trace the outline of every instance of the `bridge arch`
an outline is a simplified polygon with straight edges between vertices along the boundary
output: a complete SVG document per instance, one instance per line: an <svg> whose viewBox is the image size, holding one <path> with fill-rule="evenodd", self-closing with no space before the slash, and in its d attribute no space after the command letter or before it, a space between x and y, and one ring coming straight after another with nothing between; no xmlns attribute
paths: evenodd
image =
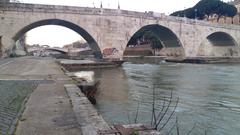
<svg viewBox="0 0 240 135"><path fill-rule="evenodd" d="M219 31L212 33L206 36L206 37L202 43L200 44L197 55L200 56L208 56L225 57L237 56L240 54L240 50L239 49L238 44L234 38L229 34L225 32Z"/></svg>
<svg viewBox="0 0 240 135"><path fill-rule="evenodd" d="M227 33L223 32L215 32L207 36L207 38L212 45L215 46L237 46L237 43L233 37Z"/></svg>
<svg viewBox="0 0 240 135"><path fill-rule="evenodd" d="M172 56L177 57L181 56L185 56L185 53L182 44L176 34L170 29L164 26L157 24L150 24L152 25L147 25L142 27L134 33L130 39L127 44L127 47L124 53L126 55L128 50L134 50L134 48L141 48L141 46L139 42L145 43L152 48L153 54L154 55ZM152 41L144 41L147 36L149 38L146 40L152 39Z"/></svg>
<svg viewBox="0 0 240 135"><path fill-rule="evenodd" d="M94 38L84 29L77 25L71 22L59 19L44 19L46 20L42 20L34 22L24 27L19 31L16 34L13 38L14 41L16 41L27 32L34 28L46 25L57 25L66 27L74 31L80 35L87 41L94 53L95 57L100 58L102 58L102 54L98 44Z"/></svg>

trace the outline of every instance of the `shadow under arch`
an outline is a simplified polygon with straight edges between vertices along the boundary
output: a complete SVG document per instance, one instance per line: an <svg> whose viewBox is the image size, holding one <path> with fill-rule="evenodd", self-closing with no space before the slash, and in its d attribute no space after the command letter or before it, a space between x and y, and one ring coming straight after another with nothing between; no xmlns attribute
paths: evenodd
<svg viewBox="0 0 240 135"><path fill-rule="evenodd" d="M240 51L238 47L238 44L234 38L229 34L225 32L217 31L218 32L214 32L206 36L206 37L201 43L198 50L197 55L198 56L206 56L223 57L227 57L238 56L240 53Z"/></svg>
<svg viewBox="0 0 240 135"><path fill-rule="evenodd" d="M237 43L233 37L227 33L223 32L215 32L207 36L207 38L212 45L217 46L237 46Z"/></svg>
<svg viewBox="0 0 240 135"><path fill-rule="evenodd" d="M64 54L68 53L67 52L59 49L51 48L47 48L44 50L54 51Z"/></svg>
<svg viewBox="0 0 240 135"><path fill-rule="evenodd" d="M126 51L129 47L133 48L138 45L139 45L139 40L144 40L143 38L144 36L148 36L152 38L149 39L154 39L157 43L157 45L152 45L155 43L151 43L151 47L153 48L157 48L158 50L158 54L155 54L155 51L154 54L155 55L159 55L174 56L178 57L179 56L185 56L185 52L183 48L182 44L179 39L174 32L170 29L166 27L162 26L158 24L150 24L152 25L148 25L144 26L134 33L134 34L130 39L128 42ZM125 51L124 54L126 54Z"/></svg>
<svg viewBox="0 0 240 135"><path fill-rule="evenodd" d="M42 20L35 22L32 23L26 26L16 33L16 34L13 38L14 41L16 41L27 32L30 30L35 28L38 27L46 25L57 25L66 27L74 31L83 37L87 42L90 46L93 51L96 58L102 58L102 54L98 44L97 43L93 37L85 30L79 26L75 24L74 23L59 19L45 19L47 20Z"/></svg>

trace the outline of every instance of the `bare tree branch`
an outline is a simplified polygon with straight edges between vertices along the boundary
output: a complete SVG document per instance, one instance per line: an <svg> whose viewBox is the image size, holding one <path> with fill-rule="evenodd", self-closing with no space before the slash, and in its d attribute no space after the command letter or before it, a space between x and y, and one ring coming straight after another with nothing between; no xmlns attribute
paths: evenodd
<svg viewBox="0 0 240 135"><path fill-rule="evenodd" d="M176 122L170 129L166 135L169 135L172 131L176 125Z"/></svg>
<svg viewBox="0 0 240 135"><path fill-rule="evenodd" d="M157 116L157 120L160 118L162 113L163 113L165 106L166 101L166 97L164 95L163 100L163 105L161 110L158 114Z"/></svg>
<svg viewBox="0 0 240 135"><path fill-rule="evenodd" d="M137 111L136 114L134 122L137 123L139 111L139 105L140 107L139 103L140 104L139 102L141 101L138 101Z"/></svg>
<svg viewBox="0 0 240 135"><path fill-rule="evenodd" d="M165 123L164 122L163 126L160 128L163 129L172 117L175 112L177 106L179 101L179 99L178 97L176 103L172 112Z"/></svg>
<svg viewBox="0 0 240 135"><path fill-rule="evenodd" d="M153 87L153 96L152 109L152 116L151 125L156 125L157 121L156 118L155 105L155 99L156 101L155 96L155 84Z"/></svg>
<svg viewBox="0 0 240 135"><path fill-rule="evenodd" d="M155 129L157 129L160 123L168 111L172 101L173 96L172 95L172 90L171 92L171 96L168 104L167 107L164 112L160 119L158 121L156 125L155 124Z"/></svg>
<svg viewBox="0 0 240 135"><path fill-rule="evenodd" d="M189 135L190 135L193 130L196 126L196 123L194 123L194 125L191 130L186 134Z"/></svg>
<svg viewBox="0 0 240 135"><path fill-rule="evenodd" d="M176 117L176 123L177 135L180 135L178 122L178 117Z"/></svg>
<svg viewBox="0 0 240 135"><path fill-rule="evenodd" d="M127 111L128 124L131 124L130 116L129 115L129 111Z"/></svg>

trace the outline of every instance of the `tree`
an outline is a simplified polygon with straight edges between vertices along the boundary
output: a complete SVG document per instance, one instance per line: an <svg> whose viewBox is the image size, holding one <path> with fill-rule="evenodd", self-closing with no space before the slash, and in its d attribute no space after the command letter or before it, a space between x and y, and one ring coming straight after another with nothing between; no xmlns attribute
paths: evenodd
<svg viewBox="0 0 240 135"><path fill-rule="evenodd" d="M143 36L145 39L146 40L149 42L150 42L152 49L158 48L159 49L163 47L159 38L158 35L157 35L153 32L149 30L148 30L144 32Z"/></svg>
<svg viewBox="0 0 240 135"><path fill-rule="evenodd" d="M130 40L128 44L129 45L136 45L138 41L142 42L146 41L145 42L151 43L150 44L152 48L153 49L157 48L159 49L163 47L160 40L158 35L153 32L152 30L140 29ZM141 39L145 41L140 41Z"/></svg>
<svg viewBox="0 0 240 135"><path fill-rule="evenodd" d="M232 5L226 5L226 10L225 8L226 12L226 15L230 17L234 17L236 15L237 11L236 7Z"/></svg>
<svg viewBox="0 0 240 135"><path fill-rule="evenodd" d="M171 14L171 16L173 16L184 17L184 12L182 11L177 11Z"/></svg>
<svg viewBox="0 0 240 135"><path fill-rule="evenodd" d="M236 7L227 3L223 2L219 0L200 0L196 5L191 8L185 9L187 10L177 11L171 14L173 16L178 16L177 12L178 13L184 13L186 17L193 19L193 18L197 17L199 19L204 19L206 15L208 20L209 16L214 14L218 15L218 19L223 16L234 17L236 15L237 11ZM182 15L179 17L183 17Z"/></svg>

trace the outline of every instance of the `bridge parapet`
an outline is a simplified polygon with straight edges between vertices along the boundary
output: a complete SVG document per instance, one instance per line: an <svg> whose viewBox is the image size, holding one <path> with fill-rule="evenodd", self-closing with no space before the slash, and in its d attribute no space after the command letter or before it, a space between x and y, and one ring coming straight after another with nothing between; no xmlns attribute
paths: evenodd
<svg viewBox="0 0 240 135"><path fill-rule="evenodd" d="M171 22L177 22L189 24L195 25L199 25L211 27L216 28L222 28L229 29L240 30L240 25L230 24L222 24L214 23L202 20L191 19L182 17L168 16L166 16L163 18Z"/></svg>
<svg viewBox="0 0 240 135"><path fill-rule="evenodd" d="M33 4L15 3L11 3L5 4L0 2L0 11L9 11L28 12L35 12L54 13L63 13L78 14L97 15L122 15L133 16L152 17L152 14L147 12L139 12L123 10L113 9L97 8L83 7L69 6L51 5Z"/></svg>

